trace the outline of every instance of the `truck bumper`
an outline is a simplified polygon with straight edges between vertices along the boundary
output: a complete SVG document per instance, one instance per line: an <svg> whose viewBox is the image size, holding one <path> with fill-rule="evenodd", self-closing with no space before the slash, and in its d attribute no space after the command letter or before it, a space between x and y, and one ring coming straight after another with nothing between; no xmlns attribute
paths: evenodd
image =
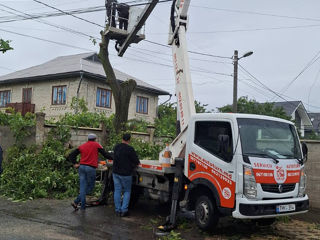
<svg viewBox="0 0 320 240"><path fill-rule="evenodd" d="M236 204L236 208L231 215L235 218L249 219L260 218L268 218L286 215L291 215L303 213L307 212L309 208L309 200L306 194L304 197L288 199L261 200L256 201L254 200L249 200L245 198L237 198ZM282 205L287 205L290 204L295 204L295 211L280 212L282 213L277 212L277 206Z"/></svg>

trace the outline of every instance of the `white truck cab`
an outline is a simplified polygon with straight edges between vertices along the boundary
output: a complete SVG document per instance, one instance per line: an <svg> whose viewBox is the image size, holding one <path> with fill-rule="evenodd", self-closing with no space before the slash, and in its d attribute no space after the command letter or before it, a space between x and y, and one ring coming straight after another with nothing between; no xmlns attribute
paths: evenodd
<svg viewBox="0 0 320 240"><path fill-rule="evenodd" d="M203 193L223 212L230 212L234 218L271 218L282 214L286 215L305 212L308 210L308 198L305 194L306 178L304 171L304 162L300 144L295 127L292 122L277 118L259 115L245 114L218 113L214 114L196 114L190 118L187 134L184 175L188 178L194 189L201 185L201 191L196 190L196 198ZM214 207L211 212L209 204L205 201L200 204L194 199L196 212L199 207L199 211L204 213L203 218L213 214ZM203 191L204 187L208 189Z"/></svg>

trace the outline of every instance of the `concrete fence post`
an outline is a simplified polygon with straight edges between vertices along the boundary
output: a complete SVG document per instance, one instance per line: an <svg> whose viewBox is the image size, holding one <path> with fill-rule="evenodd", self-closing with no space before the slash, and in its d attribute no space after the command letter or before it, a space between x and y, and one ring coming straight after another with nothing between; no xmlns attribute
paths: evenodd
<svg viewBox="0 0 320 240"><path fill-rule="evenodd" d="M147 127L147 131L149 135L149 142L152 144L154 144L154 140L155 126L151 125L148 125Z"/></svg>
<svg viewBox="0 0 320 240"><path fill-rule="evenodd" d="M101 143L102 145L106 145L107 143L107 137L108 133L107 135L107 130L106 126L104 122L100 122L101 136Z"/></svg>
<svg viewBox="0 0 320 240"><path fill-rule="evenodd" d="M44 143L45 139L45 113L41 112L38 112L34 115L36 115L36 132L35 130L36 138L35 136L36 144L38 145L42 145Z"/></svg>

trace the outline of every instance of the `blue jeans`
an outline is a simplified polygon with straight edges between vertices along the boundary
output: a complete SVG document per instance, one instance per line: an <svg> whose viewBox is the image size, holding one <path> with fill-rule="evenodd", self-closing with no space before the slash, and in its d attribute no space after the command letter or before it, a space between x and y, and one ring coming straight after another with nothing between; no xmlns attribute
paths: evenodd
<svg viewBox="0 0 320 240"><path fill-rule="evenodd" d="M126 212L128 211L128 207L130 200L132 181L132 176L123 176L113 173L114 189L114 195L115 211L120 213L121 212ZM123 192L123 198L121 203L121 195Z"/></svg>
<svg viewBox="0 0 320 240"><path fill-rule="evenodd" d="M92 192L93 189L95 185L96 173L96 169L93 167L92 167L85 165L80 165L79 169L80 189L80 193L79 195L74 201L77 205L80 201L81 203L81 209L85 209L86 203L86 195Z"/></svg>

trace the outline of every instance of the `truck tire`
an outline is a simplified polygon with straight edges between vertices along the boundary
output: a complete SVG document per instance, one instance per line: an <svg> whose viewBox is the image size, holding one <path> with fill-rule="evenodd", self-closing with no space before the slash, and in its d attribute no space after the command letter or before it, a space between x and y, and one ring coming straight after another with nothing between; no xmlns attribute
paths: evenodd
<svg viewBox="0 0 320 240"><path fill-rule="evenodd" d="M195 217L196 223L200 229L204 230L205 231L213 231L218 223L219 219L219 214L214 200L210 197L206 195L202 195L197 199L195 207Z"/></svg>

